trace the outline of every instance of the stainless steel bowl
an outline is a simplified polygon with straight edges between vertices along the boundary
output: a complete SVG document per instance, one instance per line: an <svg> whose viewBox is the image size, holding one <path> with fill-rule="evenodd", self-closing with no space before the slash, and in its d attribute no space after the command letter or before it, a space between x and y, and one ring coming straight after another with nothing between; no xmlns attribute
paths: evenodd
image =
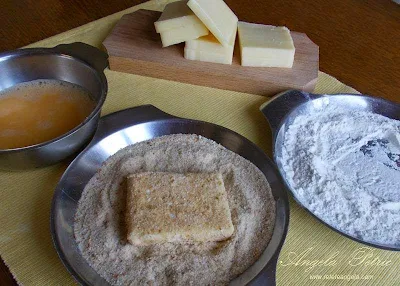
<svg viewBox="0 0 400 286"><path fill-rule="evenodd" d="M299 115L310 114L317 112L325 108L329 105L339 107L341 110L350 112L357 111L365 111L385 116L392 119L400 120L400 104L395 103L381 98L355 94L333 94L329 95L325 94L313 94L296 90L290 90L277 95L261 106L260 110L267 119L271 128L273 136L273 156L288 191L289 191L296 202L313 216L325 225L344 236L361 243L378 248L389 250L400 251L399 245L391 245L368 242L344 232L337 228L328 224L323 220L317 216L299 200L288 182L286 173L283 169L281 161L283 143L285 139L285 135L289 127Z"/></svg>
<svg viewBox="0 0 400 286"><path fill-rule="evenodd" d="M111 285L92 269L79 252L74 236L74 218L78 202L85 186L105 160L121 149L135 143L165 135L182 133L187 134L198 134L210 139L249 160L262 171L270 185L276 206L275 224L271 240L258 260L243 273L231 282L231 286L246 285L258 285L271 286L275 285L275 273L279 253L286 236L289 219L289 206L287 194L275 165L257 146L242 136L230 130L214 124L200 121L175 117L160 110L150 105L145 105L116 112L101 118L99 126L93 139L83 152L79 154L66 170L58 184L53 197L51 215L51 231L54 244L60 258L67 269L81 285Z"/></svg>
<svg viewBox="0 0 400 286"><path fill-rule="evenodd" d="M0 150L0 169L15 170L40 167L56 163L77 152L90 140L96 130L101 109L107 95L107 81L103 71L108 65L107 54L89 45L83 43L62 44L52 48L38 48L17 50L0 54L0 91L19 83L42 79L56 79L79 85L88 90L96 104L95 108L83 123L63 135L46 142L26 147Z"/></svg>

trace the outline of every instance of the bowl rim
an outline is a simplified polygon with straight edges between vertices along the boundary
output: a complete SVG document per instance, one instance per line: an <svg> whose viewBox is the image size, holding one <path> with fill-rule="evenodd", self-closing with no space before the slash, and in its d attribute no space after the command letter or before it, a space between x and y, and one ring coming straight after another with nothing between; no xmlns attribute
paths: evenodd
<svg viewBox="0 0 400 286"><path fill-rule="evenodd" d="M0 62L13 58L22 57L39 56L52 55L76 61L92 70L96 76L99 80L101 88L101 94L94 108L84 120L79 124L65 133L52 139L39 143L22 147L4 149L0 149L0 154L6 154L15 153L23 151L40 149L41 148L57 142L75 133L82 127L86 124L99 113L105 101L108 91L108 84L104 72L100 72L83 60L74 56L63 53L58 51L54 48L28 48L0 53ZM53 79L47 78L35 79L38 80L51 80Z"/></svg>

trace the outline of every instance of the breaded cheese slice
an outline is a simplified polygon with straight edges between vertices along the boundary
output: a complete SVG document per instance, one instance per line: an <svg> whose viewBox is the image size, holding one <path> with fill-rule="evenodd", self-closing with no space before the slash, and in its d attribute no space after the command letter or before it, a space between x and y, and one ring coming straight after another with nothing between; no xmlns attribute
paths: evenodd
<svg viewBox="0 0 400 286"><path fill-rule="evenodd" d="M126 213L127 235L128 241L135 245L148 245L157 243L170 242L197 241L201 242L208 241L220 241L229 238L234 232L227 196L221 173L190 173L184 174L157 172L145 172L130 175L127 179L127 204Z"/></svg>

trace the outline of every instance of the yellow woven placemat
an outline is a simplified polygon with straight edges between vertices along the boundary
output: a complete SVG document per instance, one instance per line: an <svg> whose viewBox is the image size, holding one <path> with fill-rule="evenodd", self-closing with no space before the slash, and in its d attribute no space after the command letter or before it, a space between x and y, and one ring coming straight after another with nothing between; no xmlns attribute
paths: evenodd
<svg viewBox="0 0 400 286"><path fill-rule="evenodd" d="M37 170L19 172L0 172L0 254L19 283L25 285L71 285L75 283L73 279L63 267L53 247L49 228L50 206L54 189L68 162ZM397 269L400 261L400 254L369 248L341 236L322 225L291 201L291 215L289 232L279 259L277 274L278 285L399 285L400 273ZM109 93L103 109L103 115L122 109L143 104L151 104L173 115L212 122L236 131L254 142L270 155L271 151L271 136L267 123L257 108L266 101L267 97L202 87L106 70L109 86ZM81 41L98 47L116 22L122 15L140 8L161 10L167 1L150 1L31 45L49 47L62 43ZM318 93L357 92L345 85L328 75L320 72L316 89Z"/></svg>

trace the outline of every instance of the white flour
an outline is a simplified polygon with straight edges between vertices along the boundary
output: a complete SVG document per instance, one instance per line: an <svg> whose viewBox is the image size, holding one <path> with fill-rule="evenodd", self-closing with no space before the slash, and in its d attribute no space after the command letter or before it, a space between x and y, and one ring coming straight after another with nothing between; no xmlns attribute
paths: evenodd
<svg viewBox="0 0 400 286"><path fill-rule="evenodd" d="M280 160L288 181L297 199L311 211L328 224L352 236L366 241L390 245L400 245L400 121L393 120L379 115L366 112L344 112L332 107L328 107L316 114L298 116L285 134L282 156Z"/></svg>

